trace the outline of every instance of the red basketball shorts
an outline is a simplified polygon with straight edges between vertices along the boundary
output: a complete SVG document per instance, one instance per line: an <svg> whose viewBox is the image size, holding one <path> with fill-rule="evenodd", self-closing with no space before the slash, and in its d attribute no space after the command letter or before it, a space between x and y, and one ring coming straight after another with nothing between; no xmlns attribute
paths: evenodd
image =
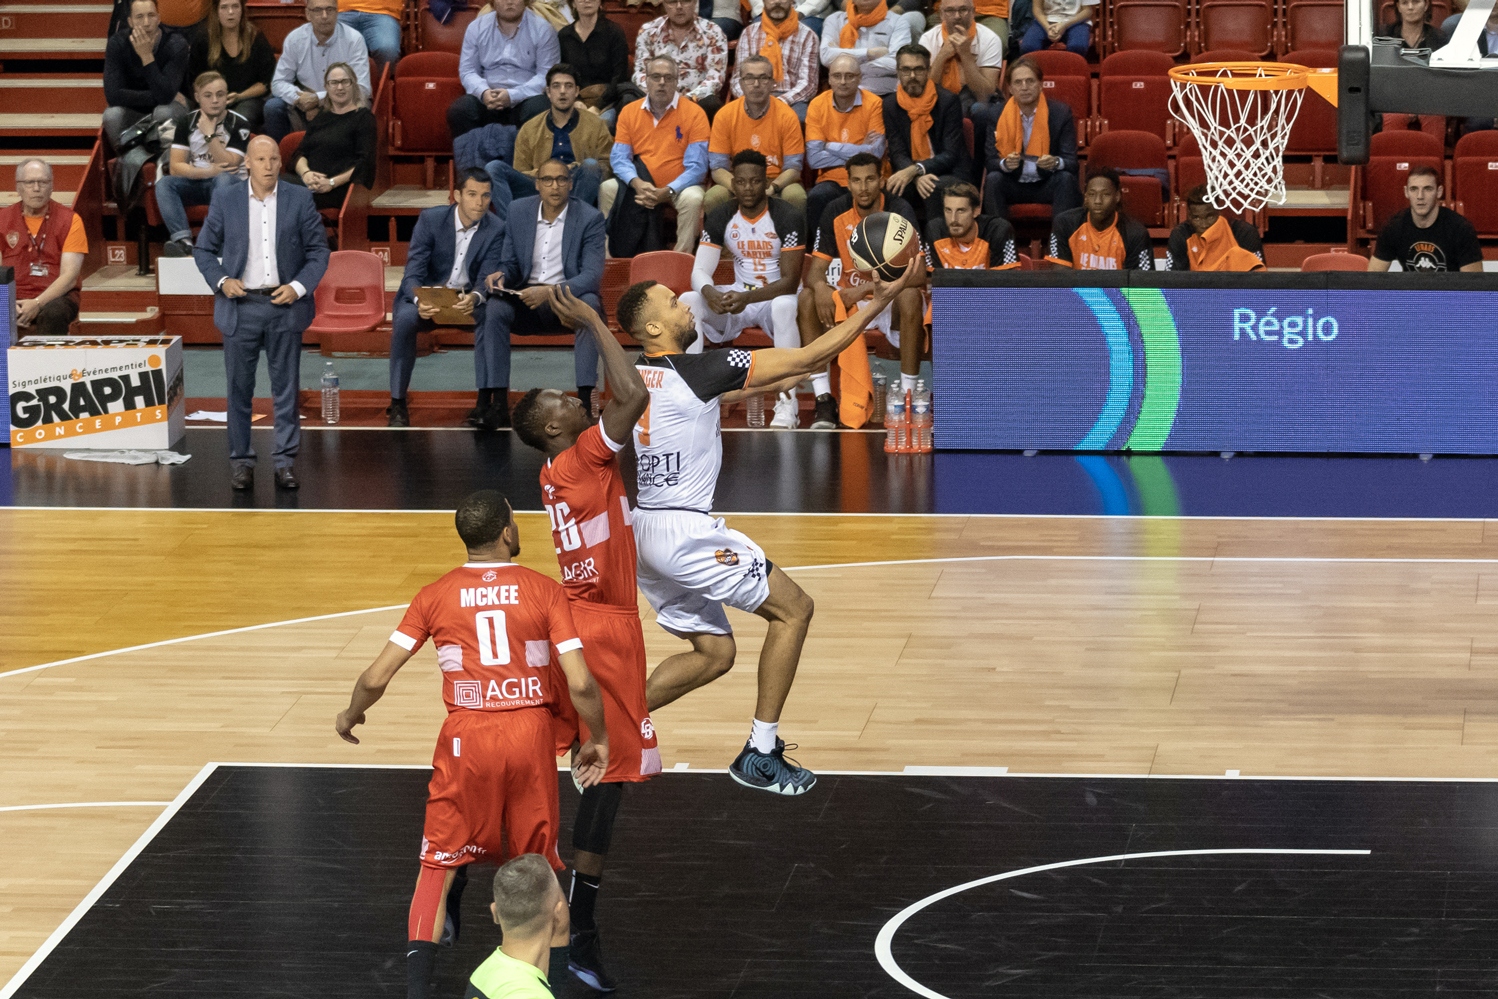
<svg viewBox="0 0 1498 999"><path fill-rule="evenodd" d="M637 608L617 606L571 600L569 608L583 644L585 660L601 691L608 734L610 761L604 782L640 782L662 770L656 735L645 700L646 662L643 632ZM589 738L586 728L565 696L556 707L555 736L557 755L567 752L576 738ZM565 678L561 678L559 689L566 691Z"/></svg>
<svg viewBox="0 0 1498 999"><path fill-rule="evenodd" d="M449 713L442 727L434 755L420 859L424 865L452 869L480 859L500 863L526 853L542 854L557 871L563 868L558 852L559 800L556 764L552 744L552 716L544 707L501 712L457 711Z"/></svg>

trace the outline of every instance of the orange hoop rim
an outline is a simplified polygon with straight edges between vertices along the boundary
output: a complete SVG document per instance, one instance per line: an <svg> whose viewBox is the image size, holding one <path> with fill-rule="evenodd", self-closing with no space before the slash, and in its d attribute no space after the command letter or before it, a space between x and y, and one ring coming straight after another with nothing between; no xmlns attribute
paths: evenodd
<svg viewBox="0 0 1498 999"><path fill-rule="evenodd" d="M1189 64L1173 67L1169 71L1169 77L1175 83L1194 86L1214 86L1232 90L1263 91L1277 91L1303 89L1309 85L1310 68L1298 64L1267 62L1210 62Z"/></svg>

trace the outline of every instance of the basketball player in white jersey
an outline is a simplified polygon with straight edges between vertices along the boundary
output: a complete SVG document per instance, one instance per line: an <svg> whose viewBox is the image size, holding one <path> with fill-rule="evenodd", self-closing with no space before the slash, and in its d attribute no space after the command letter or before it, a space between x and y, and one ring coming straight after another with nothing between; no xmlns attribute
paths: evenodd
<svg viewBox="0 0 1498 999"><path fill-rule="evenodd" d="M652 399L634 431L637 459L638 501L634 524L638 555L638 583L665 630L692 643L692 649L664 660L647 681L647 703L651 712L726 673L733 665L736 648L723 604L764 617L769 624L759 660L757 702L749 741L730 767L731 777L748 787L789 795L802 794L816 782L814 774L784 758L784 744L777 736L779 716L794 678L813 609L813 601L781 570L771 565L754 542L710 514L722 458L719 404L740 397L745 389L782 388L823 367L852 342L907 284L924 279L924 262L917 256L896 282L878 282L874 295L853 315L808 346L791 349L719 350L694 355L686 352L698 336L693 311L666 287L649 280L630 286L617 306L618 321L645 349L638 367Z"/></svg>
<svg viewBox="0 0 1498 999"><path fill-rule="evenodd" d="M803 213L788 202L768 196L767 163L763 153L743 149L731 161L734 202L718 206L706 215L691 280L693 290L680 296L694 314L699 337L687 353L701 353L708 338L718 344L734 340L744 329L757 326L770 332L776 348L795 348L801 346L797 315L797 293L807 241ZM779 394L770 426L795 429L799 424L799 414L794 387ZM733 261L735 279L729 285L714 284L714 273L725 248Z"/></svg>

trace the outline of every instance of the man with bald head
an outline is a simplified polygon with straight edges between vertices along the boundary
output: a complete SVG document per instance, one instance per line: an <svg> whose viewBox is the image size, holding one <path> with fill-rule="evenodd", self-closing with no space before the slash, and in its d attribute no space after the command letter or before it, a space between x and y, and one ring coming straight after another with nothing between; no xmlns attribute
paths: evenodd
<svg viewBox="0 0 1498 999"><path fill-rule="evenodd" d="M299 447L299 365L303 333L316 314L313 293L328 264L329 252L321 218L308 189L279 181L282 163L277 142L266 136L256 136L247 147L248 180L214 191L210 211L192 251L196 264L214 293L214 321L224 340L232 489L252 490L256 455L251 442L251 409L259 354L267 355L274 406L275 444L273 455L277 489L296 490L299 485L292 467Z"/></svg>
<svg viewBox="0 0 1498 999"><path fill-rule="evenodd" d="M824 208L834 200L848 193L846 163L853 156L866 152L882 160L886 147L882 99L861 87L861 69L857 58L844 54L832 59L829 65L829 88L811 101L806 118L806 164L818 171L818 182L807 195L806 208L807 232L816 232Z"/></svg>
<svg viewBox="0 0 1498 999"><path fill-rule="evenodd" d="M53 200L53 170L43 159L25 159L15 168L17 202L0 211L0 264L13 268L16 285L18 334L22 335L65 336L78 313L77 284L88 247L82 219L68 207Z"/></svg>

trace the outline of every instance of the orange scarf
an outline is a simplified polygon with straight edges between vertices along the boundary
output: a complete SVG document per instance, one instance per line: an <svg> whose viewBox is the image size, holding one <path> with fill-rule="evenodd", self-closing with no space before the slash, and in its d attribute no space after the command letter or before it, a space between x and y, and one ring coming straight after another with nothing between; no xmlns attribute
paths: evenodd
<svg viewBox="0 0 1498 999"><path fill-rule="evenodd" d="M853 0L847 0L846 9L847 20L839 34L839 48L851 49L857 47L858 33L860 29L874 26L882 22L888 15L888 4L883 0L867 15L861 15L857 11Z"/></svg>
<svg viewBox="0 0 1498 999"><path fill-rule="evenodd" d="M952 58L944 66L940 83L943 88L955 94L960 93L963 87L963 80L961 66L959 60ZM976 54L976 24L968 32L966 43ZM941 43L945 44L947 36L946 27L941 25Z"/></svg>
<svg viewBox="0 0 1498 999"><path fill-rule="evenodd" d="M1043 157L1050 154L1049 122L1047 100L1042 96L1036 106L1029 143L1025 143L1021 113L1017 101L1011 98L1005 105L996 126L995 135L995 146L1002 159L1022 151L1027 156Z"/></svg>
<svg viewBox="0 0 1498 999"><path fill-rule="evenodd" d="M929 158L933 155L930 133L935 124L932 113L937 100L937 89L928 78L925 89L921 97L912 99L902 87L896 87L897 104L908 113L910 121L910 142L911 158L915 161L921 161Z"/></svg>
<svg viewBox="0 0 1498 999"><path fill-rule="evenodd" d="M761 23L763 41L757 54L765 57L770 61L775 82L780 84L785 78L783 57L781 43L795 36L799 28L799 15L794 6L785 20L778 25L770 19L767 11L762 14Z"/></svg>
<svg viewBox="0 0 1498 999"><path fill-rule="evenodd" d="M1193 233L1187 240L1191 271L1242 272L1265 270L1265 265L1256 254L1241 248L1237 243L1227 218L1221 216L1200 236Z"/></svg>

